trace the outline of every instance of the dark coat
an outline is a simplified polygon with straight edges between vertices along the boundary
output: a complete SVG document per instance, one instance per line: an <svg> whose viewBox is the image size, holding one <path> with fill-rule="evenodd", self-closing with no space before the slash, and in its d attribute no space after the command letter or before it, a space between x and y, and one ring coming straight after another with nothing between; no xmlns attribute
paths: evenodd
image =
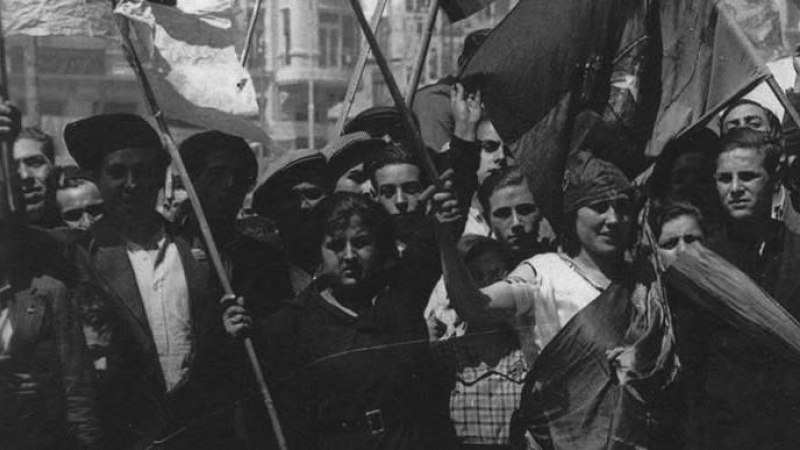
<svg viewBox="0 0 800 450"><path fill-rule="evenodd" d="M227 367L230 341L225 337L222 327L218 284L210 276L208 262L195 257L187 240L167 230L167 234L177 245L189 292L193 345L188 372L184 380L167 394L155 344L133 270L127 255L125 243L106 221L96 223L92 235L76 255L81 275L79 287L82 293L82 321L96 330L97 342L90 342L96 359L105 358L106 369L102 371L100 389L104 426L115 440L113 448L139 448L186 425L190 428L162 448L184 448L192 446L183 439L194 439L198 433L217 433L209 423L223 424L217 414L227 417L236 399L230 396L230 374Z"/></svg>
<svg viewBox="0 0 800 450"><path fill-rule="evenodd" d="M11 290L3 295L8 302L9 318L13 331L8 358L0 360L0 449L49 449L100 448L101 440L100 426L95 404L94 373L70 294L64 283L41 270L46 264L37 262L28 251L24 263L18 265L12 277ZM34 384L33 389L23 389L20 381L29 378Z"/></svg>

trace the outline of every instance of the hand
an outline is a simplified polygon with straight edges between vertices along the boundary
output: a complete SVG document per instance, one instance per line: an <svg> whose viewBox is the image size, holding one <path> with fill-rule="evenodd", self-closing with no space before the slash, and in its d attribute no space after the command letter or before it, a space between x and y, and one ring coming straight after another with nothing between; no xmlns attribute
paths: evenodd
<svg viewBox="0 0 800 450"><path fill-rule="evenodd" d="M429 187L420 195L420 201L429 201L429 213L433 215L438 223L443 224L448 224L457 222L463 219L463 212L460 207L460 204L453 190L453 182L450 180L454 172L452 168L447 170L439 176L439 183Z"/></svg>
<svg viewBox="0 0 800 450"><path fill-rule="evenodd" d="M482 113L481 98L480 90L474 93L467 93L461 83L457 83L451 88L450 99L451 109L454 119L455 126L454 135L463 140L472 142L476 140L477 130L477 126L480 121Z"/></svg>
<svg viewBox="0 0 800 450"><path fill-rule="evenodd" d="M0 140L12 142L16 138L21 128L21 114L20 110L6 100L5 102L0 102Z"/></svg>
<svg viewBox="0 0 800 450"><path fill-rule="evenodd" d="M232 338L239 338L244 336L250 332L252 321L247 311L243 306L244 302L243 297L226 296L222 300L223 304L229 304L223 314L223 322L225 330Z"/></svg>

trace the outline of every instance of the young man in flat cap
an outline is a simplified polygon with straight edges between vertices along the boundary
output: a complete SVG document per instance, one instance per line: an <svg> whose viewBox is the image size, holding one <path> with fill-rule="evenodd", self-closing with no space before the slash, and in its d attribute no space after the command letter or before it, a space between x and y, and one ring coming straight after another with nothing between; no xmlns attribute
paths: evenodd
<svg viewBox="0 0 800 450"><path fill-rule="evenodd" d="M78 258L84 277L82 284L86 297L95 299L82 306L94 313L87 318L108 334L95 361L101 376L101 403L105 428L112 440L111 449L144 448L161 439L166 448L197 448L201 444L214 446L226 431L225 403L233 400L224 398L230 375L220 364L224 364L225 343L217 333L221 328L217 308L219 292L211 281L208 264L192 255L190 243L169 227L155 209L159 191L163 185L169 160L157 133L140 117L128 113L90 117L67 125L64 138L70 152L79 165L95 174L106 209L103 219L94 224L92 234Z"/></svg>
<svg viewBox="0 0 800 450"><path fill-rule="evenodd" d="M272 265L276 288L272 301L292 299L303 291L311 281L320 263L319 256L319 239L322 234L321 223L317 206L329 193L329 182L326 170L326 160L321 152L314 150L299 150L288 152L272 164L264 182L257 188L253 196L253 207L257 213L275 221L284 251L283 257ZM279 307L281 303L277 302L274 306Z"/></svg>

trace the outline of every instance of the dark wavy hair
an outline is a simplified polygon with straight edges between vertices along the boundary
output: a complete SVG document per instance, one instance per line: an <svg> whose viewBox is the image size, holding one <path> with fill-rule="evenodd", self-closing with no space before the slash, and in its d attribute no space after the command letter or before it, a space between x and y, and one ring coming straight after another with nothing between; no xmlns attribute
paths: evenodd
<svg viewBox="0 0 800 450"><path fill-rule="evenodd" d="M707 236L709 231L707 228L703 215L699 208L689 202L681 201L667 201L665 202L655 202L649 212L647 220L656 239L660 238L662 227L668 222L682 216L690 216L695 218L704 234Z"/></svg>
<svg viewBox="0 0 800 450"><path fill-rule="evenodd" d="M374 187L378 187L375 177L375 173L382 168L391 165L407 164L415 166L420 169L420 180L424 186L427 182L422 165L418 158L402 144L397 142L387 142L385 146L377 151L374 156L365 163L365 171L369 177Z"/></svg>
<svg viewBox="0 0 800 450"><path fill-rule="evenodd" d="M349 192L336 192L324 200L319 206L323 223L322 232L318 243L322 245L325 237L346 230L354 216L359 216L364 226L374 235L378 257L384 261L393 260L396 253L392 221L388 213L378 204L361 194Z"/></svg>
<svg viewBox="0 0 800 450"><path fill-rule="evenodd" d="M745 128L732 130L732 131L723 136L718 151L714 156L715 163L721 154L740 148L755 150L764 155L764 160L763 165L767 172L772 176L776 175L779 169L781 156L783 152L783 148L780 140L776 139L772 134Z"/></svg>

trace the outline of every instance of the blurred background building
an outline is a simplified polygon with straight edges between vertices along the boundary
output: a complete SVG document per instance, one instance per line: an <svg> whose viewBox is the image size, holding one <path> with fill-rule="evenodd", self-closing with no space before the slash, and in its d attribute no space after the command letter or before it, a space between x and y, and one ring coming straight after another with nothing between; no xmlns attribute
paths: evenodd
<svg viewBox="0 0 800 450"><path fill-rule="evenodd" d="M264 0L248 64L254 79L261 109L260 121L279 147L272 154L262 151L260 157L265 163L282 151L310 147L321 148L331 140L335 123L342 109L342 101L355 65L361 43L360 30L347 0ZM64 124L75 119L98 113L127 112L149 115L137 82L116 43L85 38L48 38L12 37L7 39L7 59L12 99L23 109L25 125L38 125L56 137L59 164L69 161L60 138ZM401 90L406 91L432 0L389 0L377 35ZM497 25L519 0L496 0L491 6L465 20L451 25L440 12L422 76L420 87L454 72L464 37L471 31ZM764 41L774 42L777 32L778 46L786 54L799 39L800 13L785 0L763 0L754 2L775 12L770 16L759 16L751 0L725 0L730 3L744 2L755 17L773 17L764 23L753 23L751 36L764 35ZM369 60L349 117L371 106L392 104L387 89L374 61ZM236 23L243 37L256 0L237 0ZM178 141L199 130L179 123L172 128ZM378 0L369 0L364 4L369 17Z"/></svg>

